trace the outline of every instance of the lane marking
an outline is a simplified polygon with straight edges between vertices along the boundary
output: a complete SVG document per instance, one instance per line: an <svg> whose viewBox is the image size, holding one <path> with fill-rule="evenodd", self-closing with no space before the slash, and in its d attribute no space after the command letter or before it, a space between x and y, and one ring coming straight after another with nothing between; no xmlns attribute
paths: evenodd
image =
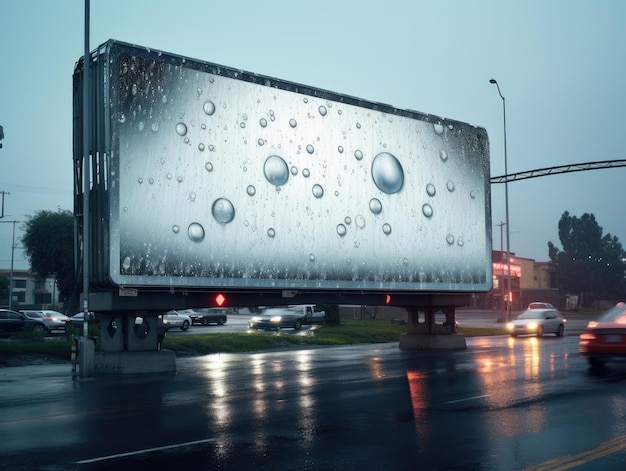
<svg viewBox="0 0 626 471"><path fill-rule="evenodd" d="M592 461L626 449L626 436L620 436L606 442L604 442L594 449L546 461L536 466L526 468L525 471L565 471L585 464Z"/></svg>
<svg viewBox="0 0 626 471"><path fill-rule="evenodd" d="M461 399L444 402L444 404L450 404L479 399L487 397L491 397L491 395L478 395L480 396L475 396Z"/></svg>
<svg viewBox="0 0 626 471"><path fill-rule="evenodd" d="M144 454L183 447L193 445L211 443L216 441L215 437L207 439L193 441L151 448L116 454L84 460L77 461L76 464L87 464L104 461L120 458Z"/></svg>

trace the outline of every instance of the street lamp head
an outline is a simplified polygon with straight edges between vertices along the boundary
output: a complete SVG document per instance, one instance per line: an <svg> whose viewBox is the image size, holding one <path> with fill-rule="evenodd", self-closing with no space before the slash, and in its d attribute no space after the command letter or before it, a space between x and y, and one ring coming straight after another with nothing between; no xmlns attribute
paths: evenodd
<svg viewBox="0 0 626 471"><path fill-rule="evenodd" d="M497 84L497 81L496 80L492 78L493 79L491 79L488 81L492 84Z"/></svg>

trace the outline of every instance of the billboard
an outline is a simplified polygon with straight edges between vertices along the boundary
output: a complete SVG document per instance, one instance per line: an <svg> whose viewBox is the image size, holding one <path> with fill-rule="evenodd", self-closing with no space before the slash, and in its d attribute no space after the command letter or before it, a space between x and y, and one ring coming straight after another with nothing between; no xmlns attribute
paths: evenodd
<svg viewBox="0 0 626 471"><path fill-rule="evenodd" d="M192 59L110 40L92 54L96 124L97 171L99 176L91 191L97 193L96 242L96 279L115 286L270 290L283 289L355 291L450 292L486 291L492 288L489 151L487 132L483 128ZM80 82L81 64L75 71L75 85Z"/></svg>

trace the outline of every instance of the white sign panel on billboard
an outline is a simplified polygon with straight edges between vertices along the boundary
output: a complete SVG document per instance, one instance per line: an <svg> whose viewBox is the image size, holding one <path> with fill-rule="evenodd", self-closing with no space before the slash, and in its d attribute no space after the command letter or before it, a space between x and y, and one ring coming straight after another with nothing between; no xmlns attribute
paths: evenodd
<svg viewBox="0 0 626 471"><path fill-rule="evenodd" d="M109 203L109 275L112 284L128 286L221 287L249 289L302 289L416 291L454 291L487 290L491 287L490 187L488 137L483 128L362 100L338 94L112 41L106 44L107 72L105 100L108 110L111 148L107 155Z"/></svg>

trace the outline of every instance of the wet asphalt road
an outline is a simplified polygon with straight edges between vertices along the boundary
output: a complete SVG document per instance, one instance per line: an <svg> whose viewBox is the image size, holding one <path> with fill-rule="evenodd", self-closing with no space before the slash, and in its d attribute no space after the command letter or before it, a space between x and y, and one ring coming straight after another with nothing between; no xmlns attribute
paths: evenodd
<svg viewBox="0 0 626 471"><path fill-rule="evenodd" d="M547 335L543 339L498 337L468 339L468 350L443 352L402 352L396 343L360 346L303 349L247 354L225 354L179 359L176 375L96 379L73 382L68 365L52 365L0 368L0 462L3 469L22 470L125 469L234 469L241 470L310 469L461 470L626 469L626 365L616 365L600 373L591 373L584 360L577 355L577 336L568 334L562 338Z"/></svg>

